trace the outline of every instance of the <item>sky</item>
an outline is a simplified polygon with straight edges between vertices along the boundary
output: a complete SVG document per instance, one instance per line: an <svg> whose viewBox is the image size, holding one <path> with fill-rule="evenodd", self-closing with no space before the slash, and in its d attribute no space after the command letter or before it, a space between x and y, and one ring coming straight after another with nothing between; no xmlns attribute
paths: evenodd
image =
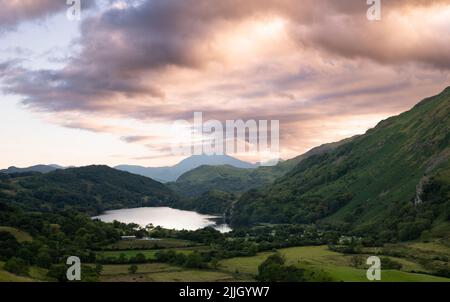
<svg viewBox="0 0 450 302"><path fill-rule="evenodd" d="M369 20L367 12L371 6L364 0L131 0L81 0L81 17L79 21L68 18L66 0L0 0L0 168L15 166L23 167L38 164L58 164L66 166L133 164L147 166L162 166L174 164L184 157L171 152L171 144L174 140L173 124L179 119L192 121L195 112L202 112L204 120L278 120L280 124L280 156L286 160L321 144L340 140L364 132L386 118L409 109L423 98L437 94L450 84L450 0L381 0L380 20ZM249 161L257 161L260 157L253 153L230 154Z"/></svg>

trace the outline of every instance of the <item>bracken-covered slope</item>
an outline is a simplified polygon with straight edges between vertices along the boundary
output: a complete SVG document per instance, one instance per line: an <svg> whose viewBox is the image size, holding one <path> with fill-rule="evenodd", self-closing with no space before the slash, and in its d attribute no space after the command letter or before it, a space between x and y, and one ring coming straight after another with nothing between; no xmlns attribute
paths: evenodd
<svg viewBox="0 0 450 302"><path fill-rule="evenodd" d="M409 111L381 122L375 128L330 152L310 157L300 162L293 170L266 189L250 191L243 195L233 208L232 221L235 225L265 222L278 223L294 222L299 223L318 222L358 232L375 232L383 237L405 239L415 238L424 231L435 228L442 223L447 224L450 214L450 86L440 94L422 101Z"/></svg>
<svg viewBox="0 0 450 302"><path fill-rule="evenodd" d="M126 172L119 171L106 166L87 166L89 167L74 168L59 170L44 174L23 175L19 174L12 176L5 174L0 174L0 201L20 205L29 210L42 211L55 211L72 209L91 214L97 214L106 209L164 205L172 203L176 200L175 194L164 185L151 179Z"/></svg>

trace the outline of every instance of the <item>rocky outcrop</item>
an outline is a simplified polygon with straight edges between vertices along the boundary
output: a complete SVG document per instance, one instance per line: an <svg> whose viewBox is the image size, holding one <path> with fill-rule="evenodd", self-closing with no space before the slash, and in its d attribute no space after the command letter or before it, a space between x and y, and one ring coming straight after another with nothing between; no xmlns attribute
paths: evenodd
<svg viewBox="0 0 450 302"><path fill-rule="evenodd" d="M423 202L422 197L423 192L424 188L429 182L429 178L427 176L423 176L417 185L416 188L416 195L415 199L414 204L417 205L421 204Z"/></svg>

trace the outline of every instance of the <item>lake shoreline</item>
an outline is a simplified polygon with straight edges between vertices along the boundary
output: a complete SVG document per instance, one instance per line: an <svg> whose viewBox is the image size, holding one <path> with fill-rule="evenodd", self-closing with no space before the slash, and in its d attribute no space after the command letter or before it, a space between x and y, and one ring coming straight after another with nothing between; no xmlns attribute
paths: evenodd
<svg viewBox="0 0 450 302"><path fill-rule="evenodd" d="M224 222L223 217L214 215L204 214L192 211L177 209L170 207L139 207L135 208L127 208L108 210L104 211L102 214L91 217L91 219L97 219L106 222L112 222L116 220L125 223L135 223L145 228L150 223L155 226L160 226L168 229L183 230L195 230L207 227L212 227L222 232L227 232L231 231L230 226Z"/></svg>

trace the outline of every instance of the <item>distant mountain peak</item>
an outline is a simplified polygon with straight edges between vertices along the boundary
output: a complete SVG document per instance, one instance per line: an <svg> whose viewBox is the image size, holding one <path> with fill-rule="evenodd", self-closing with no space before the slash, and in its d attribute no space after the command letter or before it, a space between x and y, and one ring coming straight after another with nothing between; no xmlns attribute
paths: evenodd
<svg viewBox="0 0 450 302"><path fill-rule="evenodd" d="M228 155L209 155L204 154L200 155L192 155L182 160L174 166L168 167L148 167L125 165L120 165L115 167L116 169L152 178L162 182L167 182L176 181L178 177L185 173L203 165L212 166L228 165L240 168L249 169L258 167L258 165L240 160Z"/></svg>
<svg viewBox="0 0 450 302"><path fill-rule="evenodd" d="M47 173L60 169L64 168L58 165L46 165L40 164L38 165L31 166L29 167L21 168L14 166L10 166L8 169L0 170L0 173L4 173L8 174L15 173L21 173L32 172Z"/></svg>
<svg viewBox="0 0 450 302"><path fill-rule="evenodd" d="M257 165L237 159L226 154L222 155L208 155L205 154L201 155L193 155L179 162L176 166L180 167L186 165L192 165L196 166L205 165L229 165L234 166L240 168L256 168Z"/></svg>

